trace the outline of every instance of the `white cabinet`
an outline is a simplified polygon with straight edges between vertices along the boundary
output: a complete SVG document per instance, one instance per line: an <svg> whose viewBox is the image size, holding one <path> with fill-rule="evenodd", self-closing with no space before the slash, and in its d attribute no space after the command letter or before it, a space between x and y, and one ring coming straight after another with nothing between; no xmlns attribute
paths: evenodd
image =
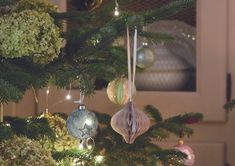
<svg viewBox="0 0 235 166"><path fill-rule="evenodd" d="M176 114L188 112L200 112L204 114L204 120L208 122L224 122L226 119L226 113L223 108L226 101L226 85L227 63L227 50L228 40L227 36L228 30L228 22L227 18L228 14L228 0L197 0L197 58L196 92L168 92L146 91L137 92L135 101L139 109L148 104L156 106L164 115L169 116ZM105 91L98 91L93 99L89 99L92 101L91 108L98 109L101 102L102 104L101 109L107 111L111 108L118 110L107 100L101 100L107 97Z"/></svg>

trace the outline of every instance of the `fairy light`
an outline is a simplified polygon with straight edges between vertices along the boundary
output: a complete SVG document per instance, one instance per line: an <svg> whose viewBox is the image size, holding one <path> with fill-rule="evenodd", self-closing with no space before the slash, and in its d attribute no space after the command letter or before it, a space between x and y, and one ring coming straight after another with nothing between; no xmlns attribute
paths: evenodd
<svg viewBox="0 0 235 166"><path fill-rule="evenodd" d="M88 145L87 147L89 151L90 150L93 148L92 145Z"/></svg>
<svg viewBox="0 0 235 166"><path fill-rule="evenodd" d="M49 102L48 104L50 90L50 87L48 85L46 92L46 110L45 108L47 114L48 112L49 108L48 110Z"/></svg>
<svg viewBox="0 0 235 166"><path fill-rule="evenodd" d="M83 143L80 143L78 147L80 149L84 149L84 147Z"/></svg>
<svg viewBox="0 0 235 166"><path fill-rule="evenodd" d="M120 14L119 8L119 4L118 4L117 0L115 0L115 5L114 16L119 16Z"/></svg>
<svg viewBox="0 0 235 166"><path fill-rule="evenodd" d="M81 140L81 141L78 146L78 147L80 150L84 149L84 140Z"/></svg>
<svg viewBox="0 0 235 166"><path fill-rule="evenodd" d="M148 46L148 42L146 38L144 37L142 44L142 46ZM147 32L147 26L143 26L143 31L146 32Z"/></svg>
<svg viewBox="0 0 235 166"><path fill-rule="evenodd" d="M50 93L49 88L49 86L47 90L46 89L46 94L49 95L49 91Z"/></svg>
<svg viewBox="0 0 235 166"><path fill-rule="evenodd" d="M69 89L68 93L65 98L68 100L72 99L71 98L71 94L70 96L71 90L71 84L69 85Z"/></svg>
<svg viewBox="0 0 235 166"><path fill-rule="evenodd" d="M98 155L99 156L95 156L95 162L98 163L102 163L103 159L104 161L104 156Z"/></svg>
<svg viewBox="0 0 235 166"><path fill-rule="evenodd" d="M67 94L66 97L67 100L70 100L71 99L71 95L69 94Z"/></svg>

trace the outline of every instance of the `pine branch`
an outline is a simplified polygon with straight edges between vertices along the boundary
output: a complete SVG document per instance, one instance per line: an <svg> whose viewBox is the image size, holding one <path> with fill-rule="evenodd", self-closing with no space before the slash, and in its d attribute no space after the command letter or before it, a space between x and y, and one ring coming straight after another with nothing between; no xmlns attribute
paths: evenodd
<svg viewBox="0 0 235 166"><path fill-rule="evenodd" d="M194 130L184 125L183 125L176 123L164 121L166 122L162 124L162 128L163 128L172 133L178 136L178 137L182 136L182 134L185 136L189 137L193 135L194 132L192 131Z"/></svg>
<svg viewBox="0 0 235 166"><path fill-rule="evenodd" d="M224 105L224 109L226 109L228 111L232 111L235 106L235 99L232 100L228 102Z"/></svg>
<svg viewBox="0 0 235 166"><path fill-rule="evenodd" d="M21 91L16 87L10 83L0 78L0 102L4 103L12 101L16 101L15 102L19 101L19 99L21 99L23 95Z"/></svg>
<svg viewBox="0 0 235 166"><path fill-rule="evenodd" d="M174 116L164 120L163 119L160 112L154 107L150 105L146 105L144 110L155 122L150 128L148 133L147 131L147 133L149 137L155 138L159 140L167 138L168 134L169 136L168 132L172 133L178 136L185 135L189 137L190 136L193 134L193 129L190 128L185 125L190 124L197 123L202 120L203 116L201 113L186 113L182 115L180 115Z"/></svg>
<svg viewBox="0 0 235 166"><path fill-rule="evenodd" d="M149 40L151 40L155 42L163 41L165 42L173 40L174 38L168 34L161 33L147 32L142 31L138 33L140 34L139 35L148 39Z"/></svg>
<svg viewBox="0 0 235 166"><path fill-rule="evenodd" d="M162 122L163 120L162 116L159 110L156 108L150 105L148 105L144 107L144 111L156 122Z"/></svg>
<svg viewBox="0 0 235 166"><path fill-rule="evenodd" d="M151 128L149 132L150 132L150 137L151 137L159 141L161 141L169 137L169 131L168 133L165 129L159 128L161 127L158 128L154 127L156 128Z"/></svg>
<svg viewBox="0 0 235 166"><path fill-rule="evenodd" d="M12 5L16 3L16 0L0 0L0 6L7 6Z"/></svg>
<svg viewBox="0 0 235 166"><path fill-rule="evenodd" d="M195 0L176 0L169 3L170 4L165 5L162 7L158 9L150 11L144 12L142 13L145 19L145 23L148 24L158 20L162 20L174 15L186 8L189 8L191 5L191 7L195 5Z"/></svg>
<svg viewBox="0 0 235 166"><path fill-rule="evenodd" d="M71 149L69 150L60 151L52 152L53 159L57 160L55 161L60 161L66 158L76 158L78 162L80 161L89 162L90 160L89 152L85 150Z"/></svg>
<svg viewBox="0 0 235 166"><path fill-rule="evenodd" d="M165 165L182 166L183 166L183 163L179 161L181 161L187 157L187 155L179 151L173 150L156 150L158 151L154 151L153 153L157 158L158 160L163 161L164 166Z"/></svg>
<svg viewBox="0 0 235 166"><path fill-rule="evenodd" d="M12 138L13 134L13 132L10 126L5 125L7 124L1 124L0 122L0 143L3 139L4 140Z"/></svg>
<svg viewBox="0 0 235 166"><path fill-rule="evenodd" d="M182 115L179 115L166 119L166 122L174 123L183 124L190 124L197 123L203 119L203 115L200 113L186 113Z"/></svg>
<svg viewBox="0 0 235 166"><path fill-rule="evenodd" d="M99 123L102 124L104 124L108 126L110 125L111 117L110 115L102 113L94 112L97 118Z"/></svg>

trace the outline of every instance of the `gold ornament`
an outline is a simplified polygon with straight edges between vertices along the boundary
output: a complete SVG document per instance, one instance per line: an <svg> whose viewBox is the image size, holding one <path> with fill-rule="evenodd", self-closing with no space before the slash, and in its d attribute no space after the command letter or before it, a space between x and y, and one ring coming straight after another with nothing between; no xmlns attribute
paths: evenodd
<svg viewBox="0 0 235 166"><path fill-rule="evenodd" d="M127 103L129 98L128 89L128 80L127 78L119 77L121 78L117 78L110 82L107 87L107 94L109 99L114 103L119 105L123 105ZM136 90L135 86L132 86L132 97L135 94Z"/></svg>

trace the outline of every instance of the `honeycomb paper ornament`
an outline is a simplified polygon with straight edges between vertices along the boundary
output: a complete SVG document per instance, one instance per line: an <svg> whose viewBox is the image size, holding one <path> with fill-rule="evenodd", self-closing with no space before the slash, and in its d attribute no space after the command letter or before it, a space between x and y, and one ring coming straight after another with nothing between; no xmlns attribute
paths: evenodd
<svg viewBox="0 0 235 166"><path fill-rule="evenodd" d="M142 112L138 110L136 108L134 103L130 101L130 102L127 103L124 108L119 111L112 117L111 121L111 125L114 130L121 135L122 135L126 143L132 144L138 136L142 135L144 133L148 130L150 125L150 121L148 117Z"/></svg>

